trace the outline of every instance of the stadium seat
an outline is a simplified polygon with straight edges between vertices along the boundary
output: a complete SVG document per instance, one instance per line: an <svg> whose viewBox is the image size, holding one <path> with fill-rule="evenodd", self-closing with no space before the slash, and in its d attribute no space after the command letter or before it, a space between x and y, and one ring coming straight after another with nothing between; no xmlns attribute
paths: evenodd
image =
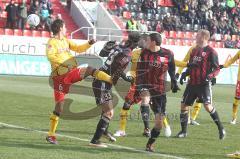
<svg viewBox="0 0 240 159"><path fill-rule="evenodd" d="M189 39L193 39L193 33L191 32L187 32L189 31L185 32L184 37L184 38Z"/></svg>
<svg viewBox="0 0 240 159"><path fill-rule="evenodd" d="M223 40L227 40L227 39L229 35L227 34L226 34L223 36Z"/></svg>
<svg viewBox="0 0 240 159"><path fill-rule="evenodd" d="M137 13L133 11L132 13L131 11L131 18L132 16L135 20L137 17Z"/></svg>
<svg viewBox="0 0 240 159"><path fill-rule="evenodd" d="M167 45L175 45L175 40L173 39L167 39Z"/></svg>
<svg viewBox="0 0 240 159"><path fill-rule="evenodd" d="M22 36L23 34L22 30L20 29L14 29L14 36Z"/></svg>
<svg viewBox="0 0 240 159"><path fill-rule="evenodd" d="M32 31L30 30L23 30L23 36L32 36Z"/></svg>
<svg viewBox="0 0 240 159"><path fill-rule="evenodd" d="M216 47L216 42L214 41L209 41L208 44L209 45L214 48Z"/></svg>
<svg viewBox="0 0 240 159"><path fill-rule="evenodd" d="M224 42L216 42L215 46L217 47L215 48L224 48Z"/></svg>
<svg viewBox="0 0 240 159"><path fill-rule="evenodd" d="M191 24L186 24L185 27L186 31L192 31L192 27Z"/></svg>
<svg viewBox="0 0 240 159"><path fill-rule="evenodd" d="M192 44L192 40L184 40L183 43L184 46L191 46Z"/></svg>
<svg viewBox="0 0 240 159"><path fill-rule="evenodd" d="M176 36L178 38L183 39L184 37L184 32L180 31L177 31Z"/></svg>
<svg viewBox="0 0 240 159"><path fill-rule="evenodd" d="M0 28L0 35L4 35L4 29L2 28Z"/></svg>
<svg viewBox="0 0 240 159"><path fill-rule="evenodd" d="M162 38L162 44L165 45L166 45L166 38Z"/></svg>
<svg viewBox="0 0 240 159"><path fill-rule="evenodd" d="M5 18L3 19L7 18L7 12L5 11L4 10L1 14L1 18Z"/></svg>
<svg viewBox="0 0 240 159"><path fill-rule="evenodd" d="M161 34L165 34L163 35L168 38L169 36L169 35L168 31L165 31Z"/></svg>
<svg viewBox="0 0 240 159"><path fill-rule="evenodd" d="M155 20L158 21L160 20L160 15L159 14L155 14Z"/></svg>
<svg viewBox="0 0 240 159"><path fill-rule="evenodd" d="M152 20L153 16L151 13L148 13L147 16L147 20Z"/></svg>
<svg viewBox="0 0 240 159"><path fill-rule="evenodd" d="M44 37L50 37L50 33L47 31L41 31L41 36Z"/></svg>
<svg viewBox="0 0 240 159"><path fill-rule="evenodd" d="M181 46L185 45L183 43L183 40L179 39L178 38L175 42L175 45Z"/></svg>
<svg viewBox="0 0 240 159"><path fill-rule="evenodd" d="M6 28L5 31L5 35L14 35L13 29L10 29Z"/></svg>
<svg viewBox="0 0 240 159"><path fill-rule="evenodd" d="M123 18L129 20L131 17L131 13L128 11L124 11L123 14Z"/></svg>
<svg viewBox="0 0 240 159"><path fill-rule="evenodd" d="M232 41L236 41L236 40L238 37L238 35L232 35Z"/></svg>
<svg viewBox="0 0 240 159"><path fill-rule="evenodd" d="M32 36L35 37L41 37L41 32L36 30L33 30L32 32Z"/></svg>
<svg viewBox="0 0 240 159"><path fill-rule="evenodd" d="M197 24L195 24L193 30L196 31L200 30L200 26Z"/></svg>
<svg viewBox="0 0 240 159"><path fill-rule="evenodd" d="M138 15L138 19L140 20L145 19L145 17L144 13L140 12Z"/></svg>
<svg viewBox="0 0 240 159"><path fill-rule="evenodd" d="M176 38L176 32L174 31L170 31L169 34L169 38Z"/></svg>
<svg viewBox="0 0 240 159"><path fill-rule="evenodd" d="M196 39L197 33L198 32L193 32L193 34L192 38L195 39Z"/></svg>

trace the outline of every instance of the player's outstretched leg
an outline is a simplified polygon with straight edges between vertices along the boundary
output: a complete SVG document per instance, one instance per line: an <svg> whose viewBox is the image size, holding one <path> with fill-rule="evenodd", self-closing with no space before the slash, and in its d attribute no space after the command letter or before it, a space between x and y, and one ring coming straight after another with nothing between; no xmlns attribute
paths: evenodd
<svg viewBox="0 0 240 159"><path fill-rule="evenodd" d="M190 124L193 125L200 125L196 120L197 117L200 111L201 107L201 103L196 102L194 105L193 110L191 114L191 118L190 121L191 119Z"/></svg>
<svg viewBox="0 0 240 159"><path fill-rule="evenodd" d="M230 123L231 124L235 125L237 120L237 114L238 110L239 100L235 98L234 101L232 109L232 119Z"/></svg>
<svg viewBox="0 0 240 159"><path fill-rule="evenodd" d="M225 155L230 158L240 159L240 151L236 151L236 152L229 154Z"/></svg>
<svg viewBox="0 0 240 159"><path fill-rule="evenodd" d="M170 137L171 135L171 128L168 122L168 121L166 116L163 121L164 133L166 137Z"/></svg>

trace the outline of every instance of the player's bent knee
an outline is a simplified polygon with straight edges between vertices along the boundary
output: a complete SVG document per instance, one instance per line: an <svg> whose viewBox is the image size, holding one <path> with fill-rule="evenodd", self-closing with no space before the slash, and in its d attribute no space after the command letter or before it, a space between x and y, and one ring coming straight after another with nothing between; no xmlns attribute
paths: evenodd
<svg viewBox="0 0 240 159"><path fill-rule="evenodd" d="M205 110L210 113L214 108L211 104L204 104Z"/></svg>

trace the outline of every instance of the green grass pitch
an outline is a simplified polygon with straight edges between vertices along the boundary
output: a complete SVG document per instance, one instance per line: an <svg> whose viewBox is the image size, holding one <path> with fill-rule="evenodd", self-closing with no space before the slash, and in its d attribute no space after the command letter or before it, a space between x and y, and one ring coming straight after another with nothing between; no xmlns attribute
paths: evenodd
<svg viewBox="0 0 240 159"><path fill-rule="evenodd" d="M25 127L26 129L10 127L0 124L0 159L15 159L19 158L30 159L34 158L39 159L51 158L62 159L68 158L69 159L119 159L123 158L134 159L148 159L171 158L178 157L196 159L224 159L226 154L240 149L240 134L239 123L233 126L228 123L231 119L232 103L234 95L235 87L230 85L217 85L213 87L213 100L227 133L225 140L221 141L218 138L218 133L217 128L206 111L202 108L197 120L202 124L199 126L188 126L188 137L184 139L179 139L172 137L168 138L164 137L164 133L162 131L155 145L156 153L152 154L146 153L144 151L147 138L142 136L143 126L139 113L139 108L136 104L131 111L131 117L128 122L127 127L127 136L122 138L117 138L117 142L113 143L115 145L105 149L97 148L92 148L88 146L88 140L93 136L99 117L92 118L87 120L67 120L61 119L58 126L57 133L63 135L58 137L59 145L50 145L45 142L45 135L42 131L47 132L49 127L49 115L53 109L54 102L53 97L53 91L48 82L48 78L44 77L0 76L0 122L18 126ZM172 130L172 136L176 135L180 129L179 116L180 103L185 85L180 92L176 94L168 93L168 97L167 108L169 120ZM85 95L71 94L66 97L74 99L74 101L70 108L71 112L82 112L91 109L95 106L95 102L94 98ZM119 119L119 112L124 101L120 97L115 112L114 120L110 124L110 131L113 132L118 129ZM83 93L91 93L91 85L90 81L85 81L78 83L88 88ZM120 89L123 88L127 91L125 87L119 86ZM154 122L151 121L151 128ZM32 130L39 130L40 132ZM104 139L103 141L109 142ZM118 147L119 145L124 147Z"/></svg>

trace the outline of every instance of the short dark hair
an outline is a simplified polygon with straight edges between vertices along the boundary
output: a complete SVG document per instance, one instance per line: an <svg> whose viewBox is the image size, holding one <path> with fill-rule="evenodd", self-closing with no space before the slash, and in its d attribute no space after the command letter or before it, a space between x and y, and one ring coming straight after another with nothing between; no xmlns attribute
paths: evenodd
<svg viewBox="0 0 240 159"><path fill-rule="evenodd" d="M51 29L54 36L55 35L59 33L60 32L60 28L62 28L64 24L64 21L60 19L56 19L56 21L55 19L51 25Z"/></svg>
<svg viewBox="0 0 240 159"><path fill-rule="evenodd" d="M157 46L160 46L162 41L161 35L158 33L151 33L149 36L151 40L151 41L155 41Z"/></svg>

